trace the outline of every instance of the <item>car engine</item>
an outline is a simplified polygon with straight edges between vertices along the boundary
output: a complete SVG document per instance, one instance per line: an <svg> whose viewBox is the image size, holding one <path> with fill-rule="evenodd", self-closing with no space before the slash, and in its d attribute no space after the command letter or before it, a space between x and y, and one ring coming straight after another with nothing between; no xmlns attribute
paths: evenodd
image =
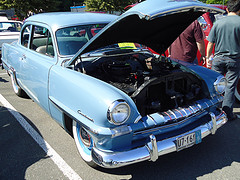
<svg viewBox="0 0 240 180"><path fill-rule="evenodd" d="M205 85L197 76L189 72L185 72L181 69L179 64L173 62L168 58L161 56L157 58L153 55L149 53L133 53L125 53L114 55L117 53L108 53L108 54L97 58L92 61L83 61L83 64L79 63L76 67L78 71L83 71L80 69L84 67L85 73L110 84L121 90L130 96L136 104L138 110L142 116L152 113L165 111L174 108L187 106L195 101L207 96L203 89Z"/></svg>

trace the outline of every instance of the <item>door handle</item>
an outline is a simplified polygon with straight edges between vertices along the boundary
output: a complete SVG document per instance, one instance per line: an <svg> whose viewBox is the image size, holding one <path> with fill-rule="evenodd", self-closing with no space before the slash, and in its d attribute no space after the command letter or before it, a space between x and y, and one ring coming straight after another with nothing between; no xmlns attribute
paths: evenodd
<svg viewBox="0 0 240 180"><path fill-rule="evenodd" d="M21 58L21 60L25 60L26 59L26 55L24 53Z"/></svg>

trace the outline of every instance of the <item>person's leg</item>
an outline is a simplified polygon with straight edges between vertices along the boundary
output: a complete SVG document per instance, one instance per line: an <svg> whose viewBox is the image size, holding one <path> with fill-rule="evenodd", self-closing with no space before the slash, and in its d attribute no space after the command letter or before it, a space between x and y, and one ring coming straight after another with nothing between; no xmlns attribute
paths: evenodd
<svg viewBox="0 0 240 180"><path fill-rule="evenodd" d="M214 58L212 64L212 70L213 70L223 75L225 75L226 72L226 68L224 67L226 67L226 63L224 59L223 58L215 57Z"/></svg>
<svg viewBox="0 0 240 180"><path fill-rule="evenodd" d="M222 106L224 111L226 112L229 119L230 120L236 119L233 113L233 107L235 100L235 90L238 80L239 77L240 61L232 60L226 60L227 62L226 66L227 68L226 76L225 76L227 81L227 85L225 91L224 98Z"/></svg>

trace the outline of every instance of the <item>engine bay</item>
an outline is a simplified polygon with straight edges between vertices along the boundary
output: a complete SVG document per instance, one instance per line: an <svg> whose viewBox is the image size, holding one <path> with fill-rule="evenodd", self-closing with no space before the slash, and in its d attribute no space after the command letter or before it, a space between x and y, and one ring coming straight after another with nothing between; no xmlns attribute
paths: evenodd
<svg viewBox="0 0 240 180"><path fill-rule="evenodd" d="M84 61L77 64L75 68L79 71L108 83L121 90L131 97L136 104L138 110L142 116L156 112L160 112L188 105L206 96L202 91L204 84L197 76L189 72L184 72L177 63L173 63L169 58L162 56L156 58L153 54L140 52L135 53L131 50L120 54L115 52L104 54L103 56L95 57L95 59L90 61Z"/></svg>

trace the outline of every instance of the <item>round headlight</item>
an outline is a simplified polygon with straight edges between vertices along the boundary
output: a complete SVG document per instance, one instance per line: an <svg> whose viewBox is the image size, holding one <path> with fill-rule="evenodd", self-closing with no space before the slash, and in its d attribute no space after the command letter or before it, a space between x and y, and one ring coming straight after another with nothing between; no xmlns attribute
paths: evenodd
<svg viewBox="0 0 240 180"><path fill-rule="evenodd" d="M121 100L116 100L118 101L114 101L111 105L108 110L108 118L109 122L114 124L117 125L123 124L129 117L130 113L130 108L129 106L125 101Z"/></svg>
<svg viewBox="0 0 240 180"><path fill-rule="evenodd" d="M217 93L222 94L225 90L226 84L226 80L224 76L218 76L216 81L214 82L214 86Z"/></svg>

